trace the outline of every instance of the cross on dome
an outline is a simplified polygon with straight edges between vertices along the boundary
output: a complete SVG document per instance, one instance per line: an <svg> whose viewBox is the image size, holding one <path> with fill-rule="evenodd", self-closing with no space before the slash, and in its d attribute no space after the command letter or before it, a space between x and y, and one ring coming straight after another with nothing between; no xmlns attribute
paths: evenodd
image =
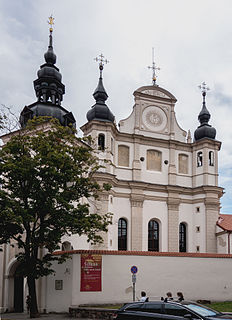
<svg viewBox="0 0 232 320"><path fill-rule="evenodd" d="M53 31L53 27L52 27L54 24L54 17L53 19L52 14L48 19L48 24L50 25L50 29L49 29L51 33Z"/></svg>
<svg viewBox="0 0 232 320"><path fill-rule="evenodd" d="M157 85L156 82L157 79L156 70L160 70L160 69L158 66L157 68L154 60L154 48L152 48L152 66L148 66L148 69L152 69L152 83L153 85Z"/></svg>

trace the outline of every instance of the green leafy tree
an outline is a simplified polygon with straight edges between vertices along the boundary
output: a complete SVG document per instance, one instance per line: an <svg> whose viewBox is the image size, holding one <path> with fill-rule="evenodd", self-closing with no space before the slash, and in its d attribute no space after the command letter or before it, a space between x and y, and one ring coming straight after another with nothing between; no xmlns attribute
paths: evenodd
<svg viewBox="0 0 232 320"><path fill-rule="evenodd" d="M88 201L81 201L82 199L96 198L102 189L94 179L94 175L99 168L98 161L88 146L83 140L75 136L75 132L72 128L60 126L56 120L45 121L45 119L40 119L40 124L37 119L30 122L26 129L20 130L11 136L10 140L4 145L0 151L0 244L9 243L13 246L17 245L20 252L17 257L20 264L20 272L27 280L30 298L30 317L38 317L38 311L36 293L36 279L53 273L52 262L57 259L59 263L65 262L66 257L53 255L53 251L59 248L62 236L72 234L87 235L89 241L96 243L101 241L100 231L106 231L111 219L110 214L90 213ZM45 253L41 258L39 253L41 248L46 248Z"/></svg>

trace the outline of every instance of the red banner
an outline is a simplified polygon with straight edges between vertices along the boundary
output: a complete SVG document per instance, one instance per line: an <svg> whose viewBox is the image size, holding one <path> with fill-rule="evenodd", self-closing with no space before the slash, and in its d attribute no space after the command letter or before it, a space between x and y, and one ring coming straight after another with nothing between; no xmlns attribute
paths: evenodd
<svg viewBox="0 0 232 320"><path fill-rule="evenodd" d="M102 257L101 255L93 254L82 254L81 257L81 282L80 291L100 291L102 290L101 286L101 282L102 262Z"/></svg>

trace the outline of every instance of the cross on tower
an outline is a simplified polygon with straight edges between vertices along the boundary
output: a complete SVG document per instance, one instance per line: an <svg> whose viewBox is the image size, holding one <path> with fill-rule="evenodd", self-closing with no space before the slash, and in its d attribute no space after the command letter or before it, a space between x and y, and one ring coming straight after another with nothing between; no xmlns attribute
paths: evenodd
<svg viewBox="0 0 232 320"><path fill-rule="evenodd" d="M198 86L201 90L203 94L204 93L205 93L209 90L211 89L205 85L207 84L204 82L202 82L202 84Z"/></svg>
<svg viewBox="0 0 232 320"><path fill-rule="evenodd" d="M198 86L201 90L203 98L203 104L205 104L205 100L206 92L211 89L205 85L207 84L204 82L202 82L202 84Z"/></svg>
<svg viewBox="0 0 232 320"><path fill-rule="evenodd" d="M102 76L102 71L104 66L104 62L105 64L109 63L109 60L105 59L104 55L102 54L100 54L98 58L97 56L94 60L97 62L99 62L100 76L101 78Z"/></svg>
<svg viewBox="0 0 232 320"><path fill-rule="evenodd" d="M54 24L54 17L53 19L52 14L48 19L48 24L50 25L50 29L49 29L51 33L53 30L52 24L53 26Z"/></svg>
<svg viewBox="0 0 232 320"><path fill-rule="evenodd" d="M148 69L152 69L152 84L155 85L156 85L156 81L157 77L156 74L156 70L160 70L160 68L158 67L156 67L154 59L154 48L152 48L152 66L148 66Z"/></svg>

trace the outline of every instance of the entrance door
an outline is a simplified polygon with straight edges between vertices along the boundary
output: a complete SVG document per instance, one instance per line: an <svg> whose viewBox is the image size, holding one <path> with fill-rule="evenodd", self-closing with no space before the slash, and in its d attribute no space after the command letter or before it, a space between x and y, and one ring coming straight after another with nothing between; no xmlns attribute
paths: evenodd
<svg viewBox="0 0 232 320"><path fill-rule="evenodd" d="M17 268L14 275L14 311L17 312L23 312L24 310L23 306L24 304L23 298L24 292L23 288L24 284L24 280L23 276L18 275L17 272L19 268L18 266Z"/></svg>

